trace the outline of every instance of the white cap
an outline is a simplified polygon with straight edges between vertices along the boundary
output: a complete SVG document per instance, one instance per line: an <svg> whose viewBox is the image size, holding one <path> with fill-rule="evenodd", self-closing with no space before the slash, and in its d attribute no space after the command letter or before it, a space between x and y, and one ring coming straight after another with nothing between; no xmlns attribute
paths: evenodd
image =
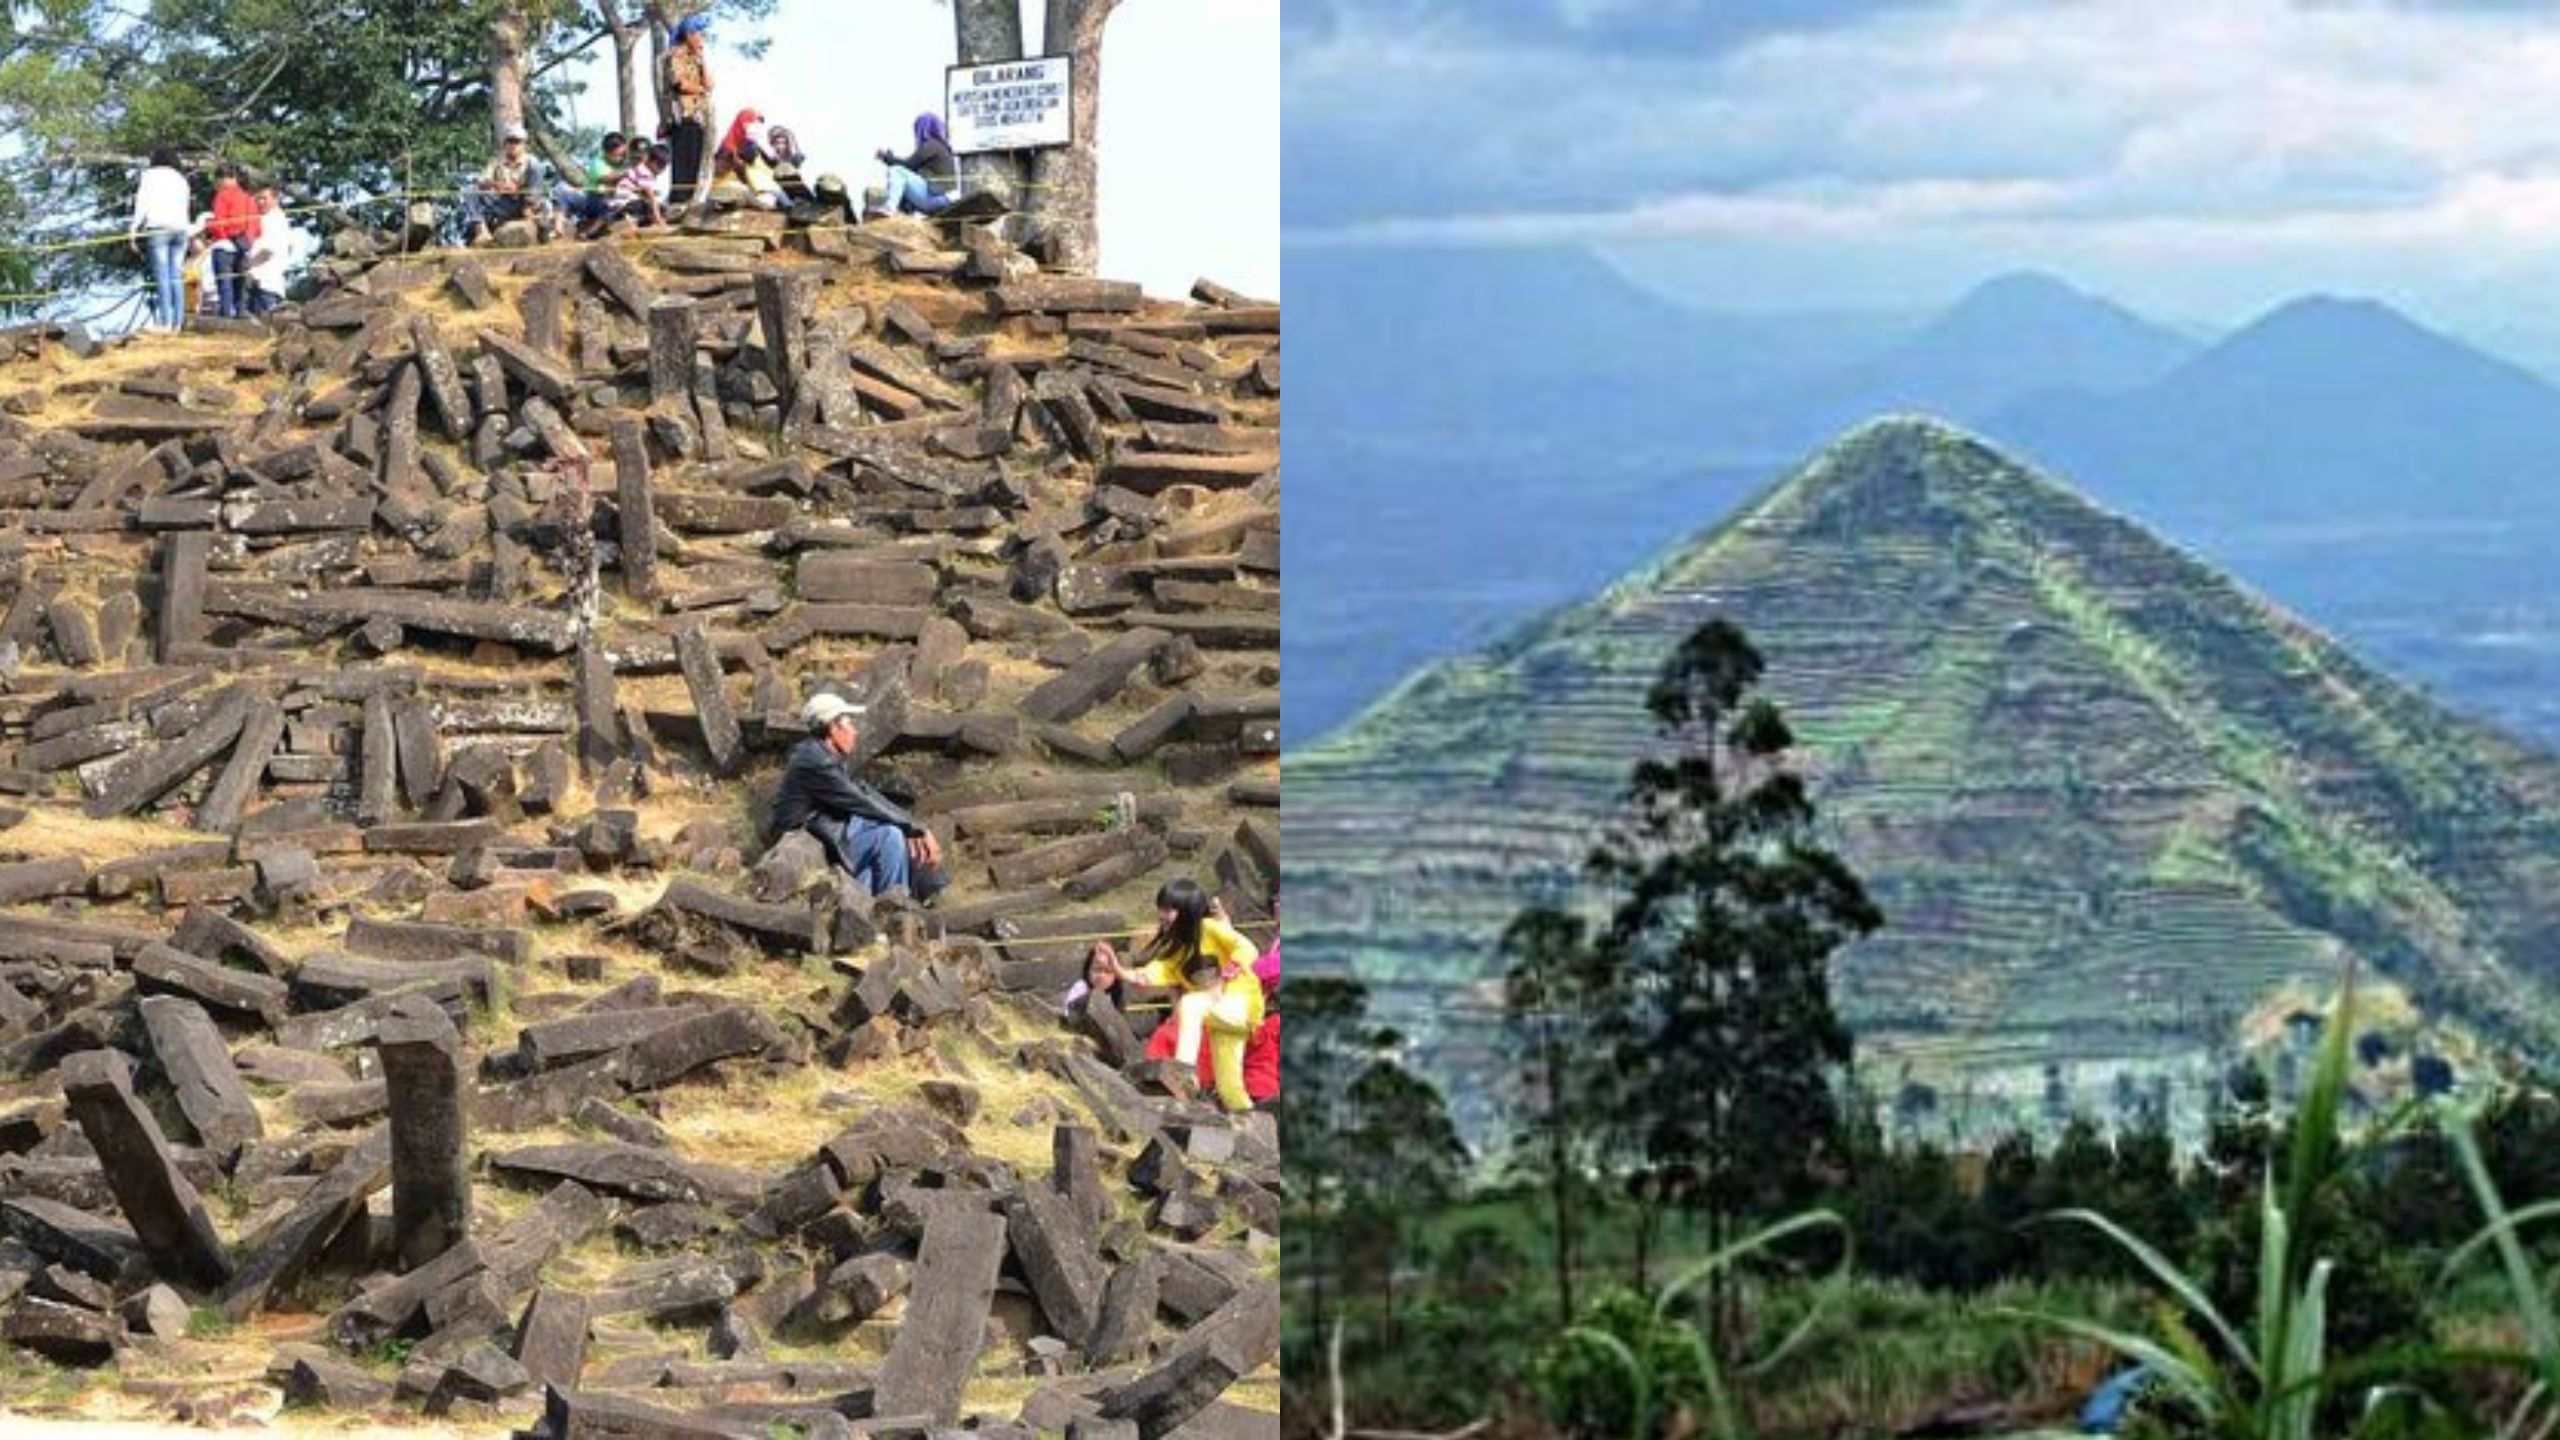
<svg viewBox="0 0 2560 1440"><path fill-rule="evenodd" d="M802 708L801 717L809 729L817 731L832 725L837 719L847 716L859 716L865 709L831 692L814 695Z"/></svg>
<svg viewBox="0 0 2560 1440"><path fill-rule="evenodd" d="M527 132L522 126L510 126L505 129L502 139L509 141L520 141L530 139Z"/></svg>

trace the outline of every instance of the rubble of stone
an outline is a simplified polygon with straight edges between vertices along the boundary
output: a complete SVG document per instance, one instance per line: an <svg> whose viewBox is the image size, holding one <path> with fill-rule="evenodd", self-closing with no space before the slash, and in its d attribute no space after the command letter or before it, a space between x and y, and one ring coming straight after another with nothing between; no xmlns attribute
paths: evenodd
<svg viewBox="0 0 2560 1440"><path fill-rule="evenodd" d="M751 214L652 243L344 259L325 293L262 328L127 345L25 330L0 343L0 1335L51 1365L113 1367L214 1330L272 1338L267 1378L294 1405L424 1413L558 1437L1056 1431L1135 1436L1276 1434L1276 1417L1221 1397L1277 1356L1278 1138L1267 1116L1224 1117L1178 1067L1143 1062L1120 1012L1071 1032L1053 1013L1091 938L1143 923L1163 880L1194 875L1266 941L1277 862L1278 310L1203 281L1187 304L1037 268L987 233L904 221L809 234ZM954 1070L903 1100L847 1108L840 1131L781 1170L688 1151L661 1122L667 1103L711 1087L936 1061L964 1042L1055 1088L1051 1162L1023 1169L972 1149L980 1090ZM767 846L755 823L806 694L828 685L866 704L859 762L945 837L956 883L928 909L853 887L805 835ZM631 1253L605 1280L564 1281L563 1253L605 1237ZM887 1325L886 1354L809 1361L860 1327ZM999 1414L971 1406L973 1383L1041 1381Z"/></svg>

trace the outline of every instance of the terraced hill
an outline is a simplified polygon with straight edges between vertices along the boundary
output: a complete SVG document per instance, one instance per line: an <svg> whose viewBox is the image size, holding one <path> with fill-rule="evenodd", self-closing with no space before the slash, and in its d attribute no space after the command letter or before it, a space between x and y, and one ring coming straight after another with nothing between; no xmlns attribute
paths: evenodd
<svg viewBox="0 0 2560 1440"><path fill-rule="evenodd" d="M2245 1015L2285 989L2326 985L2351 953L2390 974L2430 1015L2487 1035L2538 1044L2551 1035L2560 962L2560 765L2444 710L2152 535L1951 428L1896 418L1858 429L1735 516L1590 601L1550 616L1492 650L1422 671L1346 729L1287 758L1283 850L1295 963L1359 974L1442 1077L1490 1078L1501 1070L1494 937L1529 895L1569 880L1649 733L1641 694L1673 641L1712 614L1736 617L1765 652L1771 689L1797 726L1828 823L1889 916L1885 932L1842 956L1838 980L1869 1080L1889 1087L1904 1075L1968 1098L1970 1125L2018 1119L2049 1084L2046 1062L2093 1108L2120 1073L2172 1078L2189 1106ZM1453 1085L1479 1132L1496 1121L1499 1085Z"/></svg>

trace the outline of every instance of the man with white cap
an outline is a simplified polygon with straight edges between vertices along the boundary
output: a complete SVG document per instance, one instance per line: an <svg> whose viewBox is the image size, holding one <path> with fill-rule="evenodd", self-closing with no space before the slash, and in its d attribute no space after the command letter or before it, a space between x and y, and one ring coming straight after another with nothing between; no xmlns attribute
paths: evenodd
<svg viewBox="0 0 2560 1440"><path fill-rule="evenodd" d="M492 226L527 217L541 223L546 217L539 189L535 183L534 162L527 152L528 134L522 126L510 126L504 133L501 152L462 195L470 245L486 244Z"/></svg>
<svg viewBox="0 0 2560 1440"><path fill-rule="evenodd" d="M861 707L834 693L819 693L806 702L800 715L810 734L793 747L774 800L770 831L778 837L798 828L820 840L838 864L877 895L904 886L918 902L928 901L947 884L939 841L910 812L847 773L845 763L857 747Z"/></svg>

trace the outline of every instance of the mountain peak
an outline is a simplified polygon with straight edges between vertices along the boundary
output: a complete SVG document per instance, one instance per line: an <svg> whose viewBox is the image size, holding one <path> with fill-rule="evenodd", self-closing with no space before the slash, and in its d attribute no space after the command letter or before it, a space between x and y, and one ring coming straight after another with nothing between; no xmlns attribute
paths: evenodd
<svg viewBox="0 0 2560 1440"><path fill-rule="evenodd" d="M2001 327L2066 325L2129 329L2137 333L2170 334L2118 303L2081 288L2056 275L2041 271L2016 271L1987 278L1962 294L1930 328L1989 326Z"/></svg>
<svg viewBox="0 0 2560 1440"><path fill-rule="evenodd" d="M1850 414L1915 406L1976 421L2032 392L2059 388L2103 393L2131 389L2166 374L2196 353L2193 341L2105 299L2043 272L2016 272L1984 280L1891 351L1851 371L1844 389Z"/></svg>
<svg viewBox="0 0 2560 1440"><path fill-rule="evenodd" d="M2111 304L2056 275L2040 269L2007 272L1984 279L1963 294L1951 309L1958 310L1978 306L2064 303L2079 304Z"/></svg>
<svg viewBox="0 0 2560 1440"><path fill-rule="evenodd" d="M1970 507L2048 483L1969 430L1934 416L1900 412L1865 421L1828 445L1745 517L1751 523L1827 534L1834 525L1912 524L1936 532L1967 522Z"/></svg>
<svg viewBox="0 0 2560 1440"><path fill-rule="evenodd" d="M1433 1067L1482 1097L1469 1122L1498 1125L1500 1034L1465 997L1499 985L1494 939L1525 898L1568 884L1653 733L1639 700L1670 649L1709 617L1737 620L1755 641L1843 851L1889 916L1886 930L1840 957L1843 1005L1864 1057L1943 1083L2032 1098L2044 1078L2027 1055L2166 1073L2192 1067L2231 1039L2228 1024L2286 986L2330 984L2345 953L2390 953L2433 1015L2540 1042L2559 1029L2550 894L2560 894L2560 831L2538 799L2560 785L2560 767L2439 709L2162 539L1944 421L1900 414L1856 427L1742 512L1588 603L1555 613L1490 650L1422 672L1346 731L1290 755L1284 828L1294 940L1317 970L1357 969Z"/></svg>
<svg viewBox="0 0 2560 1440"><path fill-rule="evenodd" d="M2345 335L2369 342L2377 338L2424 342L2456 349L2459 344L2385 302L2370 297L2312 294L2285 300L2241 328L2230 339L2235 342L2271 336L2314 336L2326 341Z"/></svg>

